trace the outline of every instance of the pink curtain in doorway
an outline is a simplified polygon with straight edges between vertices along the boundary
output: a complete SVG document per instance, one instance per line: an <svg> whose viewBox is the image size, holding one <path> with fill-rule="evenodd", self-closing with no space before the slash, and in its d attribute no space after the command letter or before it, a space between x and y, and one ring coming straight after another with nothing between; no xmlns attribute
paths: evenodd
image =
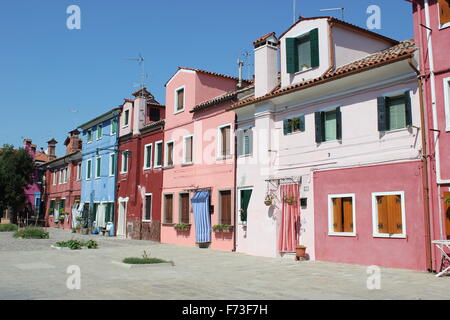
<svg viewBox="0 0 450 320"><path fill-rule="evenodd" d="M282 204L282 210L280 231L279 238L279 252L295 252L295 248L298 244L298 239L300 227L299 190L299 184L291 184L289 185L281 185L280 192ZM294 203L289 203L288 199L292 199Z"/></svg>

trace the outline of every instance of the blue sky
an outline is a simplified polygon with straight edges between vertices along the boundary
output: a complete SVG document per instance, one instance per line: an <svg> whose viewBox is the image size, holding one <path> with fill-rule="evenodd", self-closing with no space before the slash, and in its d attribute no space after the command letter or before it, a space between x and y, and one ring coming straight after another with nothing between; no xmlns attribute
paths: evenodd
<svg viewBox="0 0 450 320"><path fill-rule="evenodd" d="M9 143L21 147L23 138L31 138L36 145L46 148L46 141L54 137L58 140L57 154L62 156L65 151L62 144L68 132L79 125L110 109L119 105L137 89L134 85L139 83L140 69L137 62L128 60L141 54L146 58L147 87L162 104L165 99L164 84L180 66L193 67L237 76L236 60L245 52L252 52L251 42L264 34L275 30L279 35L293 23L293 0L167 0L163 1L149 0L16 0L0 2L0 102L1 106L0 127L0 144ZM367 7L375 3L382 8L382 28L379 33L400 40L413 37L413 24L410 4L401 0L321 0L315 1L297 0L297 14L308 17L326 15L340 16L340 12L319 12L324 8L345 7L345 20L362 27L366 27ZM66 28L67 7L74 4L81 7L81 30L70 30ZM245 70L245 76L254 74ZM249 63L254 61L250 56Z"/></svg>

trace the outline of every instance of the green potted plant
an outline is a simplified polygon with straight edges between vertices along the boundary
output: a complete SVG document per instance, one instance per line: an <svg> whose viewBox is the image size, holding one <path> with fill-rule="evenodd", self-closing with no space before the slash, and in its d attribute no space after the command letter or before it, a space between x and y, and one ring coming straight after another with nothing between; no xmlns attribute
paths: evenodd
<svg viewBox="0 0 450 320"><path fill-rule="evenodd" d="M284 203L285 201L288 205L292 205L296 203L296 198L293 196L285 196L284 199Z"/></svg>
<svg viewBox="0 0 450 320"><path fill-rule="evenodd" d="M175 224L174 226L175 230L180 231L189 231L191 226L191 224L179 223L180 224Z"/></svg>
<svg viewBox="0 0 450 320"><path fill-rule="evenodd" d="M222 225L222 232L224 233L228 233L232 232L234 226L230 225Z"/></svg>
<svg viewBox="0 0 450 320"><path fill-rule="evenodd" d="M275 198L273 194L267 194L265 198L264 203L267 206L271 206L273 203L274 198Z"/></svg>
<svg viewBox="0 0 450 320"><path fill-rule="evenodd" d="M222 225L213 225L212 228L214 232L222 232Z"/></svg>

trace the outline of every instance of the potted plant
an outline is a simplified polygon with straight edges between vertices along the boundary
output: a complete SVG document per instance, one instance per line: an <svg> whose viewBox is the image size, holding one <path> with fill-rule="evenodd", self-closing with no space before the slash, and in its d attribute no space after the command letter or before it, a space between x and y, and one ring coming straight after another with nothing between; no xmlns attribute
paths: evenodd
<svg viewBox="0 0 450 320"><path fill-rule="evenodd" d="M189 231L191 226L191 224L180 223L175 225L174 226L175 230L180 231Z"/></svg>
<svg viewBox="0 0 450 320"><path fill-rule="evenodd" d="M273 194L267 194L265 198L264 203L267 206L271 206L273 203L274 198L275 198Z"/></svg>
<svg viewBox="0 0 450 320"><path fill-rule="evenodd" d="M301 258L305 258L306 256L306 246L302 245L297 245L296 248L296 260L299 260Z"/></svg>
<svg viewBox="0 0 450 320"><path fill-rule="evenodd" d="M222 225L216 225L212 226L213 231L216 232L222 232Z"/></svg>
<svg viewBox="0 0 450 320"><path fill-rule="evenodd" d="M292 205L295 204L296 200L297 199L293 196L285 196L284 199L284 203L285 201L288 205Z"/></svg>
<svg viewBox="0 0 450 320"><path fill-rule="evenodd" d="M222 232L224 233L228 233L232 232L234 226L230 225L222 225Z"/></svg>

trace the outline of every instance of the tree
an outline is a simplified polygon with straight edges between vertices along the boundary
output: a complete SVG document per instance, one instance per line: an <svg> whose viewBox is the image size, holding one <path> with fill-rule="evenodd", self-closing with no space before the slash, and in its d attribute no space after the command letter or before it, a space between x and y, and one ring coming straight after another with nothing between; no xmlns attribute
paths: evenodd
<svg viewBox="0 0 450 320"><path fill-rule="evenodd" d="M12 217L14 222L18 211L25 205L26 199L24 189L33 182L34 166L33 160L26 149L15 150L12 145L4 145L4 149L0 149L0 209L10 208L12 211Z"/></svg>

